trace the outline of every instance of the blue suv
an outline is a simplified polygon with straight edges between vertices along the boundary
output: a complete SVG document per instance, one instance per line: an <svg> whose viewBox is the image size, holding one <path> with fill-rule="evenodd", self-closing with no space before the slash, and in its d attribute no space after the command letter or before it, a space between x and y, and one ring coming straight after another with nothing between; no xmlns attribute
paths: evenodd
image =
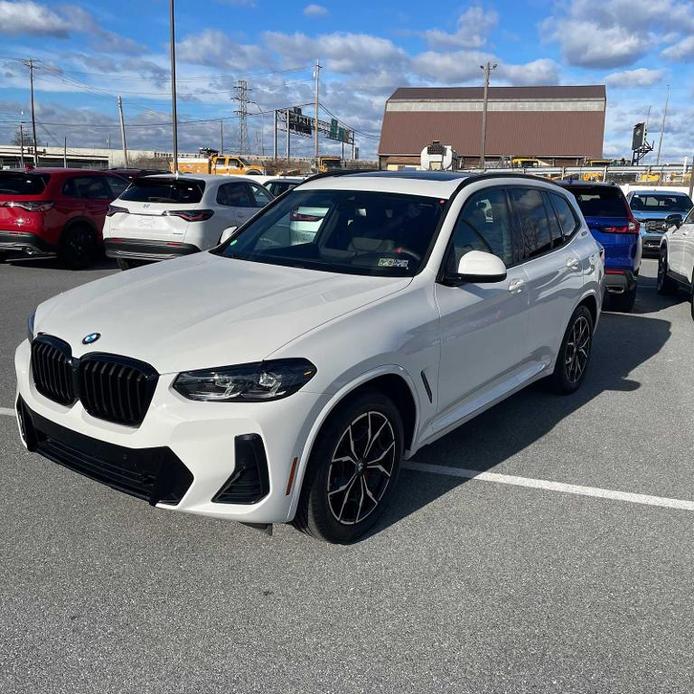
<svg viewBox="0 0 694 694"><path fill-rule="evenodd" d="M628 312L632 310L635 300L642 253L642 243L640 235L640 224L635 218L621 189L616 184L572 181L558 183L574 194L593 237L605 248L605 285L608 295L610 308L617 311Z"/></svg>

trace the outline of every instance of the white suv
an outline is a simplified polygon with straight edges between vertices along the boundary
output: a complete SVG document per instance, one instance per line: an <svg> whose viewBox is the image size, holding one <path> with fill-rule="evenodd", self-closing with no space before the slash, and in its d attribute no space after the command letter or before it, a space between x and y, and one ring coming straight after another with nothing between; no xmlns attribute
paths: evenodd
<svg viewBox="0 0 694 694"><path fill-rule="evenodd" d="M573 393L583 382L601 306L603 271L601 253L571 195L548 181L523 176L375 172L316 177L276 200L214 251L103 278L43 302L29 320L29 338L16 349L17 411L24 445L52 460L164 508L257 524L288 522L331 542L351 542L372 526L393 493L401 460L533 381L547 377L559 392ZM325 208L316 233L296 244L291 227L296 211Z"/></svg>
<svg viewBox="0 0 694 694"><path fill-rule="evenodd" d="M228 227L239 226L275 197L251 178L237 176L232 178L215 175L174 175L168 174L137 178L109 207L104 226L103 233L106 255L116 259L120 268L125 269L148 262L173 258L211 248L219 243L221 235Z"/></svg>
<svg viewBox="0 0 694 694"><path fill-rule="evenodd" d="M679 288L686 290L692 303L691 311L694 320L694 208L692 208L681 223L675 222L663 235L660 242L659 260L657 280L657 291L661 294L675 294Z"/></svg>

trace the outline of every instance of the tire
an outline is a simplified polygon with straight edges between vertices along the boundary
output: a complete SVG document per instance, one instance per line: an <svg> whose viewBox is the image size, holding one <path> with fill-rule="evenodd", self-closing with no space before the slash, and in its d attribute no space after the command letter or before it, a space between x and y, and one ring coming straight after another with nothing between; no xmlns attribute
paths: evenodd
<svg viewBox="0 0 694 694"><path fill-rule="evenodd" d="M632 311L635 303L637 288L635 285L631 290L626 291L622 294L609 294L609 307L614 311L628 313Z"/></svg>
<svg viewBox="0 0 694 694"><path fill-rule="evenodd" d="M397 480L404 443L403 426L401 416L392 401L377 390L362 392L338 408L324 424L315 442L303 484L294 525L311 536L333 543L346 544L354 542L375 524L391 499Z"/></svg>
<svg viewBox="0 0 694 694"><path fill-rule="evenodd" d="M663 295L674 295L677 291L678 287L676 282L667 274L668 268L666 253L661 251L658 258L657 291L658 294Z"/></svg>
<svg viewBox="0 0 694 694"><path fill-rule="evenodd" d="M88 268L94 263L98 252L96 236L95 232L88 225L76 225L65 230L61 237L58 255L62 263L70 269L77 270Z"/></svg>
<svg viewBox="0 0 694 694"><path fill-rule="evenodd" d="M581 305L574 312L568 325L558 354L554 371L551 377L551 384L556 393L563 394L575 393L580 387L585 377L590 359L594 324L592 315L586 306ZM578 350L575 346L578 341Z"/></svg>

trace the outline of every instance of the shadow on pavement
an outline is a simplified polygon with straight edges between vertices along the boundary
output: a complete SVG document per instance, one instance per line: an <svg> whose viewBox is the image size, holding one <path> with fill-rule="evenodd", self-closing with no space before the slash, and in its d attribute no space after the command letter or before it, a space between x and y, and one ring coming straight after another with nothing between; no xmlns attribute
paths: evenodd
<svg viewBox="0 0 694 694"><path fill-rule="evenodd" d="M115 260L108 258L100 258L91 266L82 270L72 270L66 267L58 260L56 256L41 256L33 257L24 256L20 257L8 257L3 263L11 266L22 268L61 270L65 272L85 272L109 270L113 270L117 269Z"/></svg>
<svg viewBox="0 0 694 694"><path fill-rule="evenodd" d="M596 334L588 374L580 390L573 395L561 396L552 393L541 383L534 384L463 425L438 441L420 450L412 459L418 462L487 471L523 450L550 432L557 424L605 391L635 391L641 386L629 377L633 370L659 352L670 337L670 321L654 318L645 318L638 315L614 313L603 315ZM374 533L408 516L466 481L462 478L441 477L419 472L403 470L391 505L375 529Z"/></svg>

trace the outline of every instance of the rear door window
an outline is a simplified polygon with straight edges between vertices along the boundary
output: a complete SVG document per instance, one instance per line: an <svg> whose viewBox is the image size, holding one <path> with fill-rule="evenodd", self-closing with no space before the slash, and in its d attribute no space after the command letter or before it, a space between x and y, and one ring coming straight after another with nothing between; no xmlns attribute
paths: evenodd
<svg viewBox="0 0 694 694"><path fill-rule="evenodd" d="M205 185L205 181L194 179L189 179L185 177L175 178L164 178L146 177L137 179L120 195L120 200L138 202L154 202L188 204L195 204L200 202L203 196Z"/></svg>
<svg viewBox="0 0 694 694"><path fill-rule="evenodd" d="M575 197L582 212L585 217L613 217L625 219L628 215L626 201L620 189L613 187L585 187L569 188Z"/></svg>
<svg viewBox="0 0 694 694"><path fill-rule="evenodd" d="M112 192L112 196L115 198L121 195L128 186L130 181L117 177L108 175L106 179L110 188Z"/></svg>
<svg viewBox="0 0 694 694"><path fill-rule="evenodd" d="M0 195L39 195L43 193L49 179L49 174L35 174L19 172L0 172Z"/></svg>
<svg viewBox="0 0 694 694"><path fill-rule="evenodd" d="M515 217L517 230L517 241L522 259L531 259L551 250L553 246L552 231L542 192L538 189L519 187L510 187L509 196Z"/></svg>
<svg viewBox="0 0 694 694"><path fill-rule="evenodd" d="M225 206L245 208L253 208L257 206L250 185L245 182L234 182L224 184L219 187L217 193L217 203Z"/></svg>
<svg viewBox="0 0 694 694"><path fill-rule="evenodd" d="M268 204L273 199L269 192L259 185L254 183L250 183L256 205L256 207L261 208Z"/></svg>
<svg viewBox="0 0 694 694"><path fill-rule="evenodd" d="M553 193L548 193L551 205L555 212L565 238L570 238L576 232L580 225L573 209L567 200L561 195Z"/></svg>

